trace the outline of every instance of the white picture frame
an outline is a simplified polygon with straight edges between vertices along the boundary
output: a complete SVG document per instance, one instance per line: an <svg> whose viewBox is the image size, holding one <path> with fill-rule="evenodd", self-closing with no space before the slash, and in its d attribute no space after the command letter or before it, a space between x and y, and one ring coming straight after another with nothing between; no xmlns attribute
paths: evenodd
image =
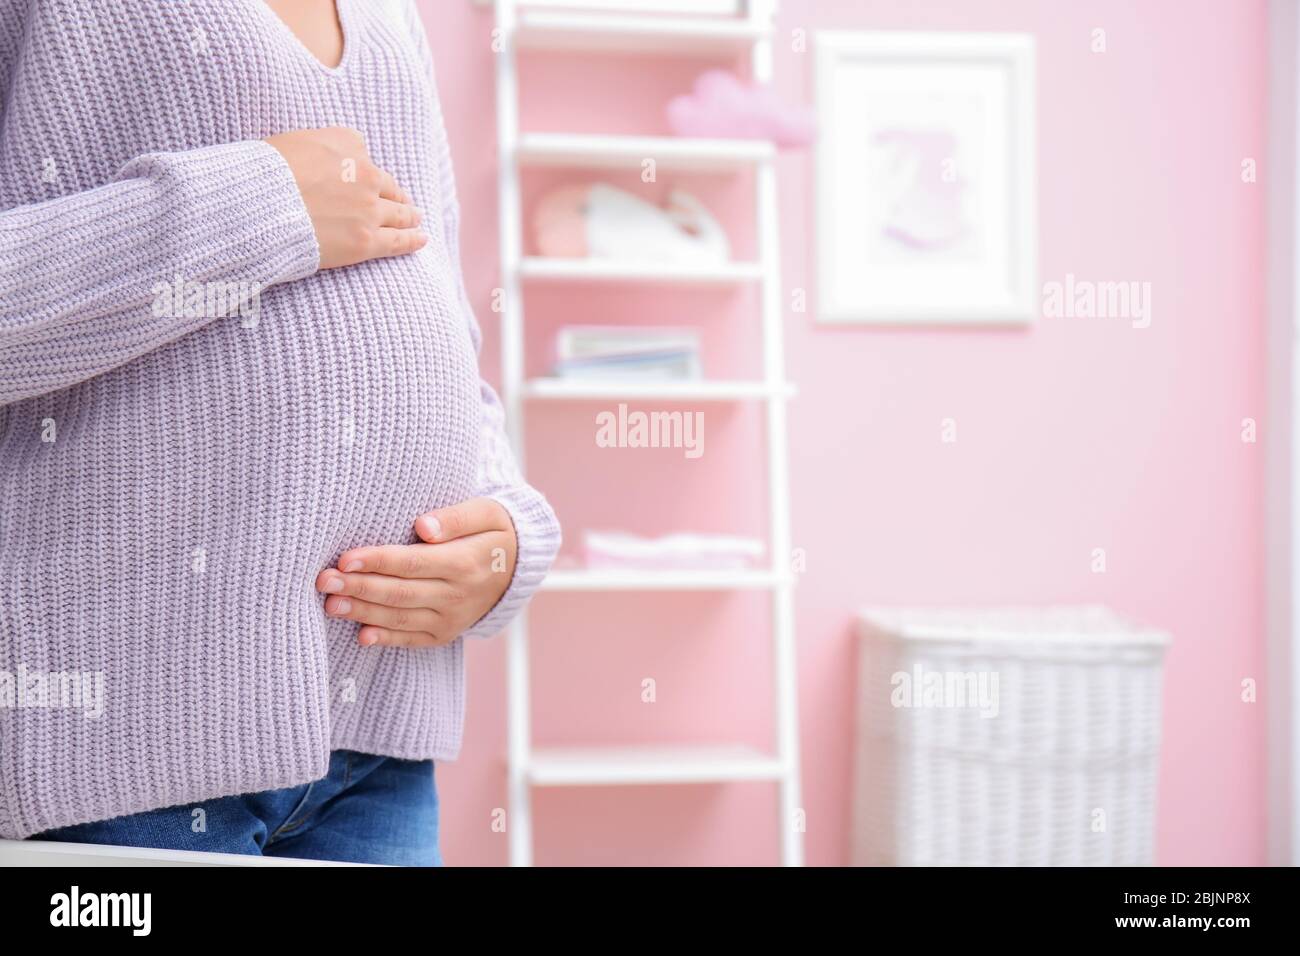
<svg viewBox="0 0 1300 956"><path fill-rule="evenodd" d="M1037 268L1037 168L1035 40L1026 34L819 31L815 36L815 94L819 128L815 165L816 264L819 320L830 323L992 325L1029 323L1040 308Z"/></svg>

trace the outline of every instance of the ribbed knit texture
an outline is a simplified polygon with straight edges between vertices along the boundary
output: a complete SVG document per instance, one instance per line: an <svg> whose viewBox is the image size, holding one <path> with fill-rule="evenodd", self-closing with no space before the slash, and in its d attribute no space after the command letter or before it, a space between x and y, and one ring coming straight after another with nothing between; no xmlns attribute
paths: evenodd
<svg viewBox="0 0 1300 956"><path fill-rule="evenodd" d="M423 29L409 0L338 0L346 51L337 69L323 67L261 0L0 0L0 603L0 672L103 672L105 710L97 719L69 707L0 707L0 837L20 838L45 829L227 795L295 785L324 776L331 748L445 761L459 750L464 706L462 641L437 649L360 648L354 623L327 619L314 577L351 546L413 542L412 523L421 513L477 495L491 495L510 511L520 543L516 571L505 597L467 636L498 633L536 589L559 547L559 528L545 499L523 482L504 437L502 406L477 373L479 330L465 297L457 249L458 214L449 155ZM394 174L421 209L433 238L421 253L320 272L313 230L289 168L264 138L279 132L338 125L359 128L376 163ZM258 316L158 316L158 286L183 281L264 283Z"/></svg>

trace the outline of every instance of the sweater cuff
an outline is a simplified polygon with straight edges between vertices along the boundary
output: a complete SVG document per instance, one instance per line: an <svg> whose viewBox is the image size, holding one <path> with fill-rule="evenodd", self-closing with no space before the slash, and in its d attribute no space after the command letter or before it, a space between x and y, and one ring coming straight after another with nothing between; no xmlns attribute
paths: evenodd
<svg viewBox="0 0 1300 956"><path fill-rule="evenodd" d="M265 287L310 276L319 268L320 252L315 230L293 173L281 153L263 140L250 140L172 153L147 153L128 162L117 175L119 179L139 177L154 181L162 192L172 194L176 229L188 243L195 277L220 272L224 275L258 281Z"/></svg>
<svg viewBox="0 0 1300 956"><path fill-rule="evenodd" d="M511 583L497 604L483 618L461 634L467 638L485 638L502 632L526 605L541 584L551 566L560 547L561 535L558 521L550 505L539 492L527 485L503 490L485 495L503 506L511 517L517 540L517 556Z"/></svg>

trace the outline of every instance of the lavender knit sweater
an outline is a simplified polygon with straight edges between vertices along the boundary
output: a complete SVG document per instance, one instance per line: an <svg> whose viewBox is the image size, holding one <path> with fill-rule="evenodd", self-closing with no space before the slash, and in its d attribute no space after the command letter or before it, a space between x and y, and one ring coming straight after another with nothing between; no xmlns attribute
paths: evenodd
<svg viewBox="0 0 1300 956"><path fill-rule="evenodd" d="M261 0L0 0L0 837L20 838L45 829L227 795L299 784L325 775L330 749L345 748L405 758L453 758L460 745L464 703L462 641L437 649L360 648L353 623L326 618L313 579L351 546L412 542L412 521L425 510L488 494L510 511L519 541L518 565L506 596L467 636L499 632L539 585L559 545L558 523L543 497L522 481L503 436L501 406L477 371L478 329L464 294L457 252L457 201L425 36L410 0L338 0L346 48L338 68L324 68ZM359 128L376 163L393 173L423 211L433 239L417 254L320 272L314 232L287 164L262 138L284 131L336 125ZM94 688L102 678L102 714L95 715Z"/></svg>

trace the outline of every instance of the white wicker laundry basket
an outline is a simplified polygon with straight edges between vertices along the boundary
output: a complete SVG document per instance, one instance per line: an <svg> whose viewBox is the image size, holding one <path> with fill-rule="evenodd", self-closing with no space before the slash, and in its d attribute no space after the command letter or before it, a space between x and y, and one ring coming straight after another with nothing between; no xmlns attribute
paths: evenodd
<svg viewBox="0 0 1300 956"><path fill-rule="evenodd" d="M1154 809L1160 734L1162 661L1168 635L1128 624L1104 608L961 610L869 609L860 614L860 675L852 862L858 865L1148 865L1153 863Z"/></svg>

